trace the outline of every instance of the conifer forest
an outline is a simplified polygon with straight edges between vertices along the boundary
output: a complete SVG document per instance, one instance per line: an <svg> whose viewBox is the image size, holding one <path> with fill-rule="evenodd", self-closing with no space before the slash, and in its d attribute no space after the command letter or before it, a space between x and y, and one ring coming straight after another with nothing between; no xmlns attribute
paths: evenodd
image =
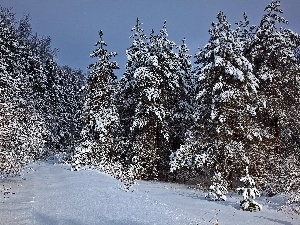
<svg viewBox="0 0 300 225"><path fill-rule="evenodd" d="M17 20L12 9L0 8L0 177L15 176L30 162L48 159L59 153L75 172L87 168L92 168L106 173L121 181L128 188L138 180L154 180L198 185L201 189L209 191L208 197L214 200L225 200L228 190L239 190L245 198L241 205L245 209L260 207L254 200L248 201L246 195L250 198L264 191L270 197L282 192L290 196L288 201L300 213L300 35L288 28L288 22L283 16L279 0L268 1L259 24L252 26L245 12L240 21L227 21L226 12L219 12L209 31L209 39L205 46L200 46L196 55L191 55L185 39L179 44L169 39L166 21L162 21L162 26L158 30L144 31L142 20L133 21L131 44L126 50L126 65L120 65L113 59L118 53L110 51L109 40L105 40L105 31L99 30L99 37L90 56L95 60L88 68L88 73L58 64L56 57L57 50L51 46L51 38L40 36L32 31L29 15ZM126 68L124 74L119 79L115 73L122 66Z"/></svg>

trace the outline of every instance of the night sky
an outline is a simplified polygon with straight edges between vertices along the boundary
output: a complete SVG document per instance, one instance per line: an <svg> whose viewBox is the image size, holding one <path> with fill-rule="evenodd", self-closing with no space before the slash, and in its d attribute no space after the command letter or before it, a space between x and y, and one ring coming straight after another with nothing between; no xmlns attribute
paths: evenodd
<svg viewBox="0 0 300 225"><path fill-rule="evenodd" d="M191 54L194 55L200 46L201 49L208 41L208 30L211 26L212 21L216 21L216 16L219 11L223 11L232 25L242 19L243 12L247 13L251 25L257 25L262 17L265 6L271 1L263 0L50 0L0 0L0 6L5 7L12 8L16 14L16 18L19 19L25 14L30 14L33 31L42 36L50 36L52 39L52 47L59 49L57 60L60 65L68 65L72 67L86 71L86 67L96 59L89 59L89 55L94 49L94 44L98 39L98 32L101 28L104 33L104 39L108 45L108 50L118 52L116 59L121 68L117 73L120 78L124 70L126 59L125 50L130 46L132 41L128 38L131 34L131 29L135 24L137 16L143 24L144 31L148 35L153 28L156 33L162 28L164 20L167 20L167 27L169 35L169 39L175 41L178 45L184 37L187 39L187 44ZM283 15L289 22L288 28L300 34L300 0L282 0L282 9L285 11Z"/></svg>

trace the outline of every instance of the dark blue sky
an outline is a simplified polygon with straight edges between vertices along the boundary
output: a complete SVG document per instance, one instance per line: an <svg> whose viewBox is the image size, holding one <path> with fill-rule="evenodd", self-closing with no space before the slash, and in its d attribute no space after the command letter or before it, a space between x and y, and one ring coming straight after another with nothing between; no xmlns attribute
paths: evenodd
<svg viewBox="0 0 300 225"><path fill-rule="evenodd" d="M243 12L247 12L251 24L258 24L264 12L263 11L265 7L270 1L266 0L0 0L1 7L12 7L19 20L24 14L30 14L33 31L41 35L52 37L52 47L59 49L58 58L59 65L68 65L74 68L79 68L85 71L88 64L95 61L88 56L94 49L94 44L98 39L98 32L101 28L104 32L104 39L108 45L109 51L116 51L118 54L116 60L120 64L121 70L116 73L120 76L124 70L126 60L125 51L131 44L129 37L131 34L131 29L134 25L137 17L143 22L145 33L149 34L152 27L157 33L163 25L164 20L167 20L167 27L170 39L180 45L182 38L186 37L190 53L194 55L197 51L199 46L201 49L208 41L208 31L212 21L216 21L216 16L219 11L223 11L231 24L239 21L242 17ZM284 12L283 16L290 21L288 27L294 31L300 33L300 0L282 0L282 8Z"/></svg>

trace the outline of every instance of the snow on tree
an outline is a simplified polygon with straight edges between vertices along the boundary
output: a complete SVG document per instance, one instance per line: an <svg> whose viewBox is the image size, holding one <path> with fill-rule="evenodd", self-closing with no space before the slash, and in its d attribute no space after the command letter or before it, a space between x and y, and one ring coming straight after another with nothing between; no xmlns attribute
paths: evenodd
<svg viewBox="0 0 300 225"><path fill-rule="evenodd" d="M294 51L295 51L295 56L298 64L300 64L300 47L296 47Z"/></svg>
<svg viewBox="0 0 300 225"><path fill-rule="evenodd" d="M92 70L88 76L87 85L82 88L84 84L84 75L82 71L60 66L55 62L56 50L51 48L51 37L41 37L32 34L28 16L24 16L20 21L16 21L11 10L1 8L0 13L0 174L17 174L27 162L62 152L72 153L77 145L73 161L75 169L83 165L93 165L130 185L138 178L170 180L170 169L176 179L184 181L195 175L202 182L213 182L211 189L211 196L216 199L224 199L225 187L232 188L233 182L241 177L244 155L248 156L250 160L246 175L242 181L248 183L243 189L245 197L242 208L247 209L255 192L254 183L249 173L255 178L257 187L269 186L270 194L282 192L290 195L289 203L299 208L299 176L300 122L299 118L300 104L299 51L300 39L298 34L286 28L277 28L278 24L288 22L281 16L280 1L274 0L267 6L259 26L251 26L245 13L241 22L236 23L237 28L233 30L222 11L218 14L216 23L212 23L209 42L196 55L196 68L193 70L185 38L179 46L169 39L165 23L157 35L153 30L148 38L144 33L141 22L137 19L136 24L132 29L132 45L126 50L127 60L125 72L119 83L113 71L119 67L116 62L111 61L116 53L107 51L102 31L99 32L100 38L91 57L99 59L88 67Z"/></svg>
<svg viewBox="0 0 300 225"><path fill-rule="evenodd" d="M155 35L153 29L148 39L141 28L141 24L137 19L137 25L133 28L134 34L133 33L134 40L132 45L127 51L128 60L125 73L120 83L128 96L127 102L132 106L133 114L129 121L131 134L130 139L131 145L129 154L133 164L144 178L152 178L167 179L169 171L169 156L173 148L177 148L183 138L183 131L189 114L184 115L190 107L188 96L192 93L191 65L189 58L188 50L184 42L176 53L176 46L174 42L169 40L166 28L166 23L157 35Z"/></svg>
<svg viewBox="0 0 300 225"><path fill-rule="evenodd" d="M83 128L81 134L82 135L81 142L76 149L76 153L73 160L73 166L75 169L83 165L89 165L100 166L104 168L106 164L111 164L116 158L116 153L114 150L115 144L115 138L114 136L119 126L119 119L118 114L114 100L114 96L116 92L116 76L113 71L119 68L118 64L114 61L110 61L117 54L114 52L108 52L105 47L107 46L103 39L103 33L101 29L99 32L100 40L94 45L97 47L90 56L93 58L98 58L98 61L88 67L88 68L93 70L88 75L88 79L86 87L86 97L83 110Z"/></svg>
<svg viewBox="0 0 300 225"><path fill-rule="evenodd" d="M18 34L17 27L13 14L10 10L1 8L0 15L0 47L1 62L0 75L0 112L0 136L1 144L0 149L2 161L1 169L0 173L9 174L18 174L23 165L30 161L35 159L40 156L40 152L43 146L43 136L45 133L45 128L42 120L38 113L30 103L28 96L27 89L28 83L21 62L25 60L23 54L29 51L27 47Z"/></svg>
<svg viewBox="0 0 300 225"><path fill-rule="evenodd" d="M289 163L294 159L295 170L298 170L297 161L299 149L299 120L297 114L299 110L299 80L297 76L299 72L296 50L299 45L299 35L285 28L276 28L277 22L287 22L281 16L280 1L273 1L266 8L266 12L259 26L249 26L249 21L244 13L244 19L238 23L236 30L231 30L230 26L221 12L218 16L218 23L213 23L213 27L210 31L211 37L209 43L197 54L196 71L199 77L198 92L198 102L194 116L197 122L190 128L185 142L178 150L171 155L171 171L177 171L183 168L204 177L213 175L215 171L222 171L227 181L235 180L239 175L241 170L241 159L246 151L251 161L249 169L256 179L260 187L271 184L275 192L282 192L292 181L287 177L290 177L284 168L286 164L283 160L290 157ZM210 172L206 169L210 167Z"/></svg>
<svg viewBox="0 0 300 225"><path fill-rule="evenodd" d="M179 146L181 147L170 155L170 171L175 177L174 179L180 182L186 182L191 178L196 176L198 180L201 179L203 183L209 183L211 176L210 171L205 169L211 165L210 158L208 152L203 150L199 150L199 146L203 146L206 144L198 137L202 137L201 136L194 127L191 127L189 131L187 131L185 135L186 137L185 143Z"/></svg>
<svg viewBox="0 0 300 225"><path fill-rule="evenodd" d="M137 102L135 109L133 121L131 129L134 138L133 141L133 162L138 164L143 172L144 176L153 178L158 176L157 172L162 169L157 168L160 163L165 146L163 146L169 137L168 128L166 121L166 109L163 100L168 97L163 91L163 84L165 76L165 71L159 71L162 67L162 62L164 58L160 59L159 56L161 56L163 46L156 46L163 43L157 41L161 38L162 32L156 36L152 33L148 45L148 51L146 64L142 67L137 68L134 74L136 82L137 91L138 89L136 98ZM164 54L168 57L168 51Z"/></svg>
<svg viewBox="0 0 300 225"><path fill-rule="evenodd" d="M63 122L66 113L59 113L58 109L63 109L64 105L57 105L58 98L64 98L64 103L68 103L69 97L75 92L68 92L69 96L56 89L59 67L54 59L55 52L50 45L50 38L40 38L36 35L32 35L28 16L23 17L20 21L16 21L12 12L7 9L1 8L0 13L0 82L0 139L1 169L0 173L5 174L17 174L24 165L33 160L39 159L48 155L53 155L55 146L65 144L64 140L57 141L57 129ZM65 90L66 84L60 86L61 90ZM77 84L67 84L74 88Z"/></svg>
<svg viewBox="0 0 300 225"><path fill-rule="evenodd" d="M49 37L45 38L40 38L36 35L34 35L26 42L30 49L25 60L26 63L22 63L22 65L26 65L23 73L28 74L25 78L27 84L27 95L31 105L33 105L43 119L47 132L44 136L44 157L49 156L61 152L71 153L74 146L74 140L71 140L71 136L78 136L79 130L75 128L80 126L79 118L76 115L82 104L82 95L80 89L84 81L84 76L82 71L72 69L66 66L62 67L55 62L55 58L56 50L51 48L51 40Z"/></svg>
<svg viewBox="0 0 300 225"><path fill-rule="evenodd" d="M212 184L209 188L210 192L209 193L206 197L212 200L217 201L226 201L226 194L228 193L227 188L227 183L223 178L220 172L216 173L215 174L212 178Z"/></svg>
<svg viewBox="0 0 300 225"><path fill-rule="evenodd" d="M192 64L190 60L191 56L189 53L189 50L186 44L186 39L184 38L181 45L177 46L178 54L177 52L178 63L176 71L177 77L173 82L177 82L177 85L173 92L170 107L170 114L171 114L169 126L171 127L171 147L173 151L179 149L180 145L184 143L186 133L189 129L193 123L193 119L192 114L194 110L193 105L193 101L195 97L195 78L192 71Z"/></svg>
<svg viewBox="0 0 300 225"><path fill-rule="evenodd" d="M209 31L211 37L208 44L196 55L196 64L198 65L195 70L199 77L199 81L197 98L198 100L197 107L198 113L195 117L197 121L191 135L192 140L197 139L198 146L191 143L184 144L193 146L184 148L192 150L186 154L186 160L194 164L199 163L199 166L195 165L195 167L207 166L204 170L209 171L211 177L216 170L223 173L226 180L233 181L233 176L237 176L240 167L238 159L246 151L245 148L248 147L250 137L254 135L252 121L255 114L255 106L253 105L252 98L256 94L258 86L258 81L252 72L252 65L243 55L243 45L240 40L237 31L232 30L224 14L221 12L217 15L218 20ZM205 160L210 161L204 163Z"/></svg>
<svg viewBox="0 0 300 225"><path fill-rule="evenodd" d="M289 197L287 202L287 206L293 209L296 213L300 214L300 165L299 154L293 154L281 160L281 164L280 168L276 168L278 176L277 185L280 183L284 190L284 193Z"/></svg>
<svg viewBox="0 0 300 225"><path fill-rule="evenodd" d="M136 84L136 79L135 72L139 70L147 65L148 57L148 37L144 34L144 30L142 28L142 24L138 18L137 18L135 26L130 30L134 33L129 37L133 40L132 44L126 51L127 60L124 73L118 84L117 102L117 106L119 114L120 120L120 128L121 146L123 149L122 157L125 164L131 164L133 155L132 153L134 134L131 130L133 124L135 109L138 103L137 101L139 92L138 87Z"/></svg>
<svg viewBox="0 0 300 225"><path fill-rule="evenodd" d="M57 140L56 143L56 151L65 153L69 154L73 153L74 149L78 144L80 138L81 124L80 115L80 111L83 106L83 94L82 87L84 84L84 76L82 70L74 70L67 66L59 67L57 72L57 76L54 81L53 87L54 91L55 107L55 115L58 120L58 127L56 131Z"/></svg>
<svg viewBox="0 0 300 225"><path fill-rule="evenodd" d="M271 183L276 184L278 175L274 173L274 168L281 165L280 159L294 154L298 154L299 145L296 137L299 136L299 119L297 115L300 109L299 106L300 87L298 81L299 65L295 56L295 50L299 44L299 35L285 28L278 28L277 24L282 23L287 24L287 21L281 16L280 1L274 0L265 8L265 12L252 40L250 40L246 52L246 56L253 65L253 72L260 81L260 87L257 94L257 123L261 124L262 128L258 130L257 134L261 137L258 146L259 151L255 152L252 156L252 161L254 159L258 161L256 168L256 172L260 177L260 183Z"/></svg>
<svg viewBox="0 0 300 225"><path fill-rule="evenodd" d="M256 196L260 197L260 193L257 188L256 188L254 179L249 175L248 166L248 164L245 169L245 176L240 179L240 181L244 183L244 187L240 188L237 189L238 193L241 193L243 197L243 199L244 200L240 201L240 206L242 210L251 211L261 210L262 208L262 206L255 201Z"/></svg>
<svg viewBox="0 0 300 225"><path fill-rule="evenodd" d="M185 142L178 150L171 155L171 171L178 171L183 168L191 174L197 174L199 180L204 183L204 177L213 176L215 171L221 171L225 180L229 182L236 179L241 175L242 159L246 152L251 162L247 168L255 178L257 186L261 188L266 186L272 195L278 193L283 192L291 196L290 201L297 208L299 196L297 182L299 175L299 119L298 114L300 110L299 97L299 65L297 55L297 49L299 45L299 35L292 31L285 28L277 28L278 23L287 21L281 17L280 1L272 1L265 9L266 13L263 17L259 26L249 26L249 21L244 13L244 20L237 23L238 27L233 31L221 12L218 16L218 23L213 23L213 27L210 31L211 37L209 43L197 54L196 71L199 77L198 92L198 102L194 115L196 122L190 129Z"/></svg>
<svg viewBox="0 0 300 225"><path fill-rule="evenodd" d="M253 25L249 26L250 22L248 19L247 15L244 11L243 18L244 19L234 24L237 26L236 31L241 43L243 44L244 51L245 55L247 51L247 48L249 48L250 41L253 40L257 26Z"/></svg>

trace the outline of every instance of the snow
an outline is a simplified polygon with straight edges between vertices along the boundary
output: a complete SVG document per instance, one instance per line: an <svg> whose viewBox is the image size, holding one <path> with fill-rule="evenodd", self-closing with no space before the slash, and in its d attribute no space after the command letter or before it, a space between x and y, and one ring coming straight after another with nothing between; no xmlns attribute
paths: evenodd
<svg viewBox="0 0 300 225"><path fill-rule="evenodd" d="M215 224L217 218L220 225L227 224L244 225L260 224L269 225L280 224L293 225L300 224L300 216L277 210L283 203L283 196L276 196L271 198L261 197L257 201L264 206L262 211L254 212L246 212L239 209L239 201L241 197L233 193L227 195L227 201L221 202L212 202L205 199L205 193L183 185L169 183L140 181L127 192L122 190L118 181L105 174L92 170L87 170L71 172L69 166L48 161L49 162L37 162L29 165L22 176L0 180L0 189L3 194L0 198L0 224L41 224L45 225L49 224L112 224L175 224Z"/></svg>

